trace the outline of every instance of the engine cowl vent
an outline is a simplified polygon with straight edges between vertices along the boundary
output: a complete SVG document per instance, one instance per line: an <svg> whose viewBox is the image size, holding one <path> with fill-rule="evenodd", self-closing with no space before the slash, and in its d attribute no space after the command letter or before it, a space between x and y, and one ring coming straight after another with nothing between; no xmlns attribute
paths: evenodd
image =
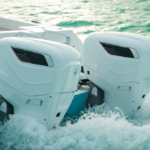
<svg viewBox="0 0 150 150"><path fill-rule="evenodd" d="M23 62L30 63L38 65L48 66L48 64L45 57L41 54L25 50L24 50L17 48L12 47L12 49L16 55L19 60Z"/></svg>
<svg viewBox="0 0 150 150"><path fill-rule="evenodd" d="M100 43L107 52L111 55L119 56L131 58L137 58L137 56L134 56L134 52L136 54L137 53L136 50L124 47L113 45L100 42Z"/></svg>

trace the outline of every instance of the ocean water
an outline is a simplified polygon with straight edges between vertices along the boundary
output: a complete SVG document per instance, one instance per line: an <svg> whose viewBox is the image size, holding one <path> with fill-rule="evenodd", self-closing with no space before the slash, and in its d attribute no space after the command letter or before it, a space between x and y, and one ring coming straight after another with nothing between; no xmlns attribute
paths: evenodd
<svg viewBox="0 0 150 150"><path fill-rule="evenodd" d="M150 1L148 0L107 0L49 0L0 0L0 16L3 16L14 19L21 19L24 21L28 21L30 22L34 20L46 25L64 27L73 29L76 34L83 36L93 32L107 31L128 32L135 33L150 36L150 22L149 18L150 14Z"/></svg>
<svg viewBox="0 0 150 150"><path fill-rule="evenodd" d="M132 120L113 112L107 110L103 112L99 106L95 107L95 110L92 111L89 109L86 114L83 114L79 117L73 120L76 123L72 124L71 121L66 122L64 126L61 126L56 129L50 131L46 129L46 127L40 124L34 119L29 117L17 115L12 115L9 122L2 126L0 126L0 150L58 150L101 150L150 150L150 95L149 95L140 109ZM108 31L127 32L150 36L150 1L148 0L95 0L28 0L0 0L0 16L31 22L32 21L37 21L45 25L63 27L73 29L76 34L81 38L87 37L89 33L95 32Z"/></svg>

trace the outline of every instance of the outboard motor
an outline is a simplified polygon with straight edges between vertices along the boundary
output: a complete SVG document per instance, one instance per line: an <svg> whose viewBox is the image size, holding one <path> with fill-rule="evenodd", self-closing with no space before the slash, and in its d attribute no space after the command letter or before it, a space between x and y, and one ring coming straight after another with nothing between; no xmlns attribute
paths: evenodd
<svg viewBox="0 0 150 150"><path fill-rule="evenodd" d="M115 107L120 108L126 116L132 117L135 113L141 106L150 90L150 38L127 33L92 33L86 38L84 45L83 59L84 65L84 72L87 78L95 84L95 87L100 88L104 92L104 96L99 97L102 103L102 97L104 97L104 101L108 104L113 111ZM94 88L92 93L98 93L94 92Z"/></svg>
<svg viewBox="0 0 150 150"><path fill-rule="evenodd" d="M0 94L3 99L12 105L14 109L14 113L18 113L36 118L39 122L46 125L50 129L58 125L64 116L74 96L74 93L76 90L79 78L81 67L81 57L79 53L73 48L69 46L59 43L36 39L20 38L7 38L0 40ZM8 105L3 104L3 108Z"/></svg>

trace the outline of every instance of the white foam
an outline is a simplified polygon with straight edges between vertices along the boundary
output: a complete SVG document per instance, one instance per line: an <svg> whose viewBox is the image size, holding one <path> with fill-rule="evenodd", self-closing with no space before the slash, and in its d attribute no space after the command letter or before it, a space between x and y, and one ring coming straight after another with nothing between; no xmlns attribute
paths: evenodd
<svg viewBox="0 0 150 150"><path fill-rule="evenodd" d="M52 150L57 149L55 150L70 149L68 150L75 149L79 150L82 149L92 150L98 149L96 150L105 149L113 149L117 150L124 149L128 150L131 149L148 149L150 146L149 138L150 140L150 123L149 125L150 118L150 114L149 103L148 99L144 104L142 109L138 112L134 119L129 121L124 118L125 117L118 114L112 113L109 109L101 114L102 112L100 106L96 106L94 110L90 109L87 110L86 114L83 114L79 119L77 123L73 124L67 122L66 126L57 128L57 129L51 131L47 130L45 126L40 124L34 119L29 117L17 115L13 115L10 121L4 124L6 125L0 127L0 143L3 149L29 149Z"/></svg>

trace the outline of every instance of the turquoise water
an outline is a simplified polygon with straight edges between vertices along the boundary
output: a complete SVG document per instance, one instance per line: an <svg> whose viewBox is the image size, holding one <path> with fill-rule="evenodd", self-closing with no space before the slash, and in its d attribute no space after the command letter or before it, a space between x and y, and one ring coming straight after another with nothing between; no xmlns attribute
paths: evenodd
<svg viewBox="0 0 150 150"><path fill-rule="evenodd" d="M128 32L140 34L150 36L150 22L149 18L150 14L150 0L124 0L126 1L120 0L63 0L41 0L43 1L37 0L0 0L0 15L3 16L14 19L21 19L25 21L38 21L42 24L71 28L79 35L83 35L88 34L92 32L103 31L109 31Z"/></svg>
<svg viewBox="0 0 150 150"><path fill-rule="evenodd" d="M88 110L88 114L84 114L80 117L76 119L74 117L75 124L67 122L66 126L60 127L54 130L49 131L35 120L28 117L16 115L12 116L12 119L3 126L0 126L0 150L10 149L11 150L74 150L72 149L81 150L141 150L150 149L150 94L142 107L135 116L134 119L130 120L111 112L102 113L101 108L96 106L95 111ZM36 0L0 0L0 15L6 17L30 22L34 20L46 25L64 27L73 29L75 33L81 37L81 38L87 36L90 32L107 31L129 32L143 35L150 36L150 1L146 0L125 0L127 1L119 0L76 0Z"/></svg>

